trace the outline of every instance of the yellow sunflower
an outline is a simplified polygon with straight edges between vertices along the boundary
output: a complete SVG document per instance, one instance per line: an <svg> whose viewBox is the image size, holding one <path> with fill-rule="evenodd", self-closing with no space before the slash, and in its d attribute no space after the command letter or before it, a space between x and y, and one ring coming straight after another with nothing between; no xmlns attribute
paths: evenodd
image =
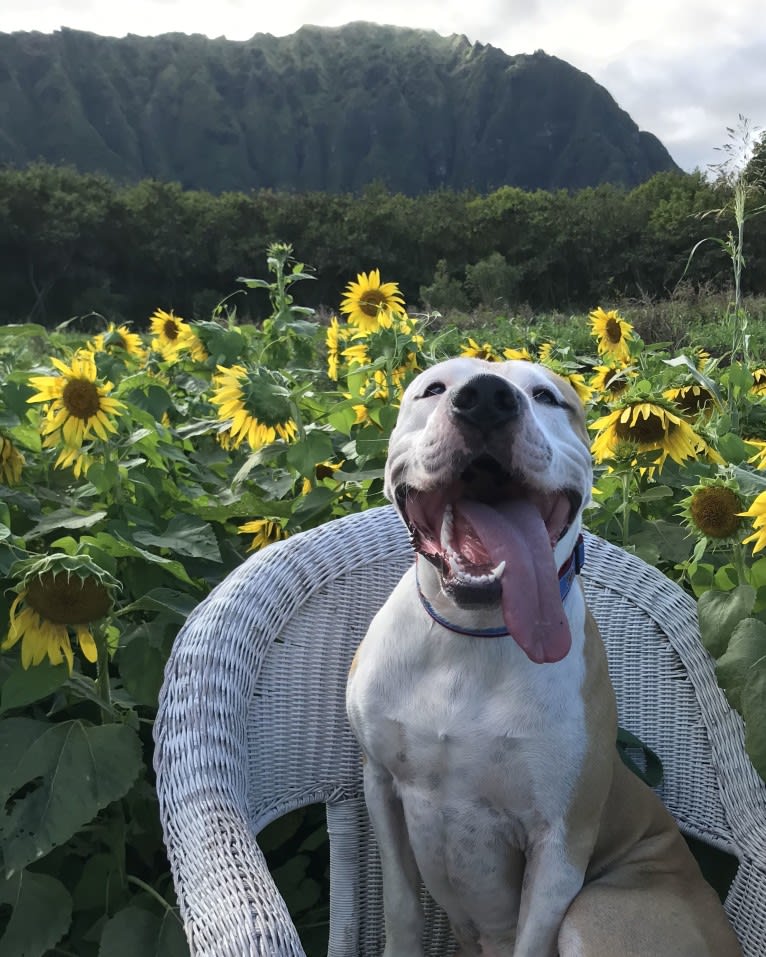
<svg viewBox="0 0 766 957"><path fill-rule="evenodd" d="M370 354L366 343L358 343L342 350L342 355L350 365L368 365L371 361Z"/></svg>
<svg viewBox="0 0 766 957"><path fill-rule="evenodd" d="M54 464L54 468L62 468L71 467L75 478L79 478L86 474L94 460L93 457L85 453L81 449L64 446L61 450Z"/></svg>
<svg viewBox="0 0 766 957"><path fill-rule="evenodd" d="M766 393L766 368L759 368L752 371L753 383L751 390L752 393L758 395L762 395Z"/></svg>
<svg viewBox="0 0 766 957"><path fill-rule="evenodd" d="M748 509L741 513L742 517L751 518L753 522L754 533L743 540L744 545L753 542L753 552L756 553L762 550L766 545L766 492L761 492L754 500Z"/></svg>
<svg viewBox="0 0 766 957"><path fill-rule="evenodd" d="M511 360L532 361L532 356L526 348L509 348L503 350L502 355L504 359ZM540 351L540 362L545 361L542 354L545 353L549 361L551 357L551 349L545 350L545 346L550 344L542 344Z"/></svg>
<svg viewBox="0 0 766 957"><path fill-rule="evenodd" d="M540 344L538 348L538 362L545 364L553 358L554 344L552 341L547 341Z"/></svg>
<svg viewBox="0 0 766 957"><path fill-rule="evenodd" d="M365 333L370 333L379 328L390 328L394 317L405 313L405 304L396 282L381 283L379 270L375 269L370 272L357 274L357 282L350 281L344 291L344 297L341 302L340 311L347 315L348 322Z"/></svg>
<svg viewBox="0 0 766 957"><path fill-rule="evenodd" d="M11 439L5 436L0 433L0 481L9 486L18 484L20 482L22 470L25 460L23 455L15 446Z"/></svg>
<svg viewBox="0 0 766 957"><path fill-rule="evenodd" d="M104 333L97 334L87 345L92 352L123 353L140 360L145 358L146 352L140 335L131 331L126 325L117 325L112 322Z"/></svg>
<svg viewBox="0 0 766 957"><path fill-rule="evenodd" d="M755 454L748 459L748 463L753 464L758 469L762 469L766 468L766 441L762 439L751 439L745 439L746 444L756 447L757 450Z"/></svg>
<svg viewBox="0 0 766 957"><path fill-rule="evenodd" d="M366 404L356 404L352 406L355 416L355 425L365 424L373 422L368 408Z"/></svg>
<svg viewBox="0 0 766 957"><path fill-rule="evenodd" d="M460 356L478 358L487 361L499 361L500 357L492 344L487 342L480 345L475 339L469 337L466 344L462 346Z"/></svg>
<svg viewBox="0 0 766 957"><path fill-rule="evenodd" d="M238 364L228 368L218 365L218 373L213 380L214 391L210 401L217 406L219 419L228 422L233 447L237 448L246 440L253 451L279 439L289 442L297 436L297 426L292 417L292 408L287 390L277 382L270 370L263 367L248 369Z"/></svg>
<svg viewBox="0 0 766 957"><path fill-rule="evenodd" d="M183 341L189 326L182 318L174 316L173 310L168 312L158 307L150 318L150 330L152 337L152 347L161 354L164 359L171 360L175 358L183 348Z"/></svg>
<svg viewBox="0 0 766 957"><path fill-rule="evenodd" d="M238 526L238 531L243 534L253 534L253 539L247 550L252 551L258 550L273 542L285 539L290 535L276 519L260 518Z"/></svg>
<svg viewBox="0 0 766 957"><path fill-rule="evenodd" d="M577 394L582 404L586 405L590 400L593 390L586 382L583 375L580 373L554 370L571 385Z"/></svg>
<svg viewBox="0 0 766 957"><path fill-rule="evenodd" d="M183 350L188 352L192 360L199 363L206 361L209 357L206 349L198 335L190 327L184 338L183 345Z"/></svg>
<svg viewBox="0 0 766 957"><path fill-rule="evenodd" d="M108 396L114 387L110 382L97 383L97 369L93 354L86 350L79 350L73 357L69 366L55 357L50 361L60 374L47 376L30 376L29 383L38 391L28 399L28 403L46 403L41 429L44 438L43 446L49 448L60 444L70 449L79 449L85 440L96 436L106 442L110 433L116 432L116 427L109 416L120 414L124 409L123 403Z"/></svg>
<svg viewBox="0 0 766 957"><path fill-rule="evenodd" d="M301 484L301 494L306 495L315 487L315 483L322 483L333 478L336 472L342 468L345 460L335 463L329 460L317 464L314 469L314 478L304 477ZM330 484L336 484L334 481Z"/></svg>
<svg viewBox="0 0 766 957"><path fill-rule="evenodd" d="M150 319L150 329L152 336L152 346L162 357L166 361L176 360L183 351L188 352L194 361L203 362L208 358L208 354L199 337L195 332L191 325L181 318L174 315L173 311L168 312L157 308Z"/></svg>
<svg viewBox="0 0 766 957"><path fill-rule="evenodd" d="M681 514L688 528L712 547L732 543L739 540L739 532L743 524L742 517L743 502L737 484L721 478L704 479L698 484L690 489L689 493L681 503Z"/></svg>
<svg viewBox="0 0 766 957"><path fill-rule="evenodd" d="M663 396L673 402L687 416L694 417L698 414L703 413L708 414L712 411L715 400L711 392L698 384L689 384L663 391Z"/></svg>
<svg viewBox="0 0 766 957"><path fill-rule="evenodd" d="M627 362L630 354L628 343L633 337L633 327L619 315L617 310L606 311L599 306L589 314L592 332L598 339L597 347L600 355L609 355L621 362Z"/></svg>
<svg viewBox="0 0 766 957"><path fill-rule="evenodd" d="M715 462L722 462L720 456L678 415L663 405L639 399L622 403L618 408L594 421L589 427L597 432L592 447L595 462L600 463L615 458L626 446L638 453L659 452L654 464L661 467L668 457L681 465L685 460L704 455Z"/></svg>
<svg viewBox="0 0 766 957"><path fill-rule="evenodd" d="M70 637L74 634L82 654L90 663L97 660L97 647L90 626L106 615L112 606L112 593L118 583L101 570L96 574L81 575L72 571L72 557L52 555L38 561L37 565L44 565L48 570L27 575L10 609L8 635L0 647L4 651L21 642L21 664L24 669L40 664L46 657L54 666L66 661L70 673L73 667L73 652Z"/></svg>
<svg viewBox="0 0 766 957"><path fill-rule="evenodd" d="M618 397L624 393L628 386L628 378L634 375L629 366L605 364L593 367L594 374L590 381L590 388L594 391L613 399Z"/></svg>
<svg viewBox="0 0 766 957"><path fill-rule="evenodd" d="M336 316L332 316L326 333L326 345L328 374L328 378L333 381L338 381L338 369L340 358L340 345L343 334L340 325Z"/></svg>

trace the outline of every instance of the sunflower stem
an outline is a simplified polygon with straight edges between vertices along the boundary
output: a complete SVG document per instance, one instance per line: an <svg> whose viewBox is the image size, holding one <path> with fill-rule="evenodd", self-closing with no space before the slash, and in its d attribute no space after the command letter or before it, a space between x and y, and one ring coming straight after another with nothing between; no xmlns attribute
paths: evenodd
<svg viewBox="0 0 766 957"><path fill-rule="evenodd" d="M165 900L165 898L153 887L139 878L132 875L126 875L127 882L139 888L150 896L162 906L167 914L172 914L181 924L179 916L175 908Z"/></svg>
<svg viewBox="0 0 766 957"><path fill-rule="evenodd" d="M102 721L107 721L106 716L112 713L111 688L109 674L109 653L106 639L100 629L95 636L98 654L97 659L97 672L96 685L99 697L103 703L104 707L102 711Z"/></svg>
<svg viewBox="0 0 766 957"><path fill-rule="evenodd" d="M737 542L734 545L732 551L733 563L735 567L739 584L746 584L748 581L747 568L744 556L744 550L741 544Z"/></svg>
<svg viewBox="0 0 766 957"><path fill-rule="evenodd" d="M630 492L631 478L631 474L626 470L622 475L622 485L621 534L623 547L627 547L629 541L630 531L630 508L631 496Z"/></svg>

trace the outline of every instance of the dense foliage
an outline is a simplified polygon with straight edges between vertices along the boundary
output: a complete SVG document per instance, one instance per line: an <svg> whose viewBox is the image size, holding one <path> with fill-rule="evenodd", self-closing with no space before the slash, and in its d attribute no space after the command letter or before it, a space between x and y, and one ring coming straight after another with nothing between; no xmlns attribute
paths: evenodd
<svg viewBox="0 0 766 957"><path fill-rule="evenodd" d="M104 177L79 174L70 169L35 164L25 170L0 170L0 323L27 320L50 326L93 311L111 319L140 323L160 303L190 317L204 318L221 298L237 291L232 301L241 319L257 321L266 315L262 303L235 283L237 275L265 276L261 251L273 241L288 240L302 256L309 252L316 278L304 299L309 306L334 305L340 285L372 261L397 278L411 307L446 312L479 308L496 312L587 309L594 301L615 302L627 297L650 304L685 289L727 287L731 280L730 260L718 246L706 242L689 262L690 251L703 235L724 239L735 224L730 210L720 218L700 216L725 205L726 189L697 174L663 173L630 191L608 185L576 192L526 192L508 186L486 195L440 191L413 198L372 186L360 195L261 191L213 195L153 179L123 187ZM756 218L748 227L748 263L744 292L766 294L766 218ZM78 329L98 328L98 318L81 320Z"/></svg>
<svg viewBox="0 0 766 957"><path fill-rule="evenodd" d="M331 29L307 26L287 37L258 34L244 42L176 34L112 38L66 29L50 34L30 33L0 34L0 162L21 166L36 160L71 164L83 172L102 172L127 182L153 177L213 191L259 188L305 191L355 192L378 179L392 190L414 195L440 188L490 190L506 183L528 189L573 189L608 182L634 186L659 171L677 169L666 150L652 134L641 132L605 89L567 63L541 52L511 57L490 45L472 44L464 37L365 23Z"/></svg>
<svg viewBox="0 0 766 957"><path fill-rule="evenodd" d="M258 327L243 325L223 306L205 320L191 322L157 308L142 336L112 322L90 337L31 324L0 327L0 686L0 956L59 954L93 957L183 956L187 952L161 840L152 774L152 729L163 668L176 633L191 608L251 550L338 516L382 502L382 464L401 391L418 369L457 351L491 360L535 358L570 379L588 409L596 468L594 503L586 515L590 529L636 552L699 595L702 634L732 706L744 716L748 749L757 769L766 776L766 560L760 554L766 543L766 369L751 352L746 309L735 301L721 319L731 347L717 359L698 349L681 356L644 341L619 312L599 307L533 339L518 321L505 319L480 339L459 339L406 312L400 288L375 269L349 282L340 306L345 319L323 323L295 297L312 286L311 275L284 243L270 246L265 279L249 278L245 284L263 303L266 318ZM326 929L323 841L312 815L281 823L262 838L311 954L322 955Z"/></svg>

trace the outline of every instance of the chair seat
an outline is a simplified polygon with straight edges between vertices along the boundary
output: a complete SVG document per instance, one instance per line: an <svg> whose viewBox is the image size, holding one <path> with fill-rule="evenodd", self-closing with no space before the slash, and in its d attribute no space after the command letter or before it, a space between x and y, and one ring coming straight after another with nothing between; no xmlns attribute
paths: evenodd
<svg viewBox="0 0 766 957"><path fill-rule="evenodd" d="M304 957L299 938L257 843L257 835L269 822L296 808L318 802L326 803L331 865L329 957L380 957L383 935L381 878L362 793L360 755L345 714L345 683L351 659L371 620L413 558L405 529L392 507L387 506L336 520L261 550L236 569L193 611L177 638L167 667L155 729L157 784L165 842L192 955ZM604 637L621 723L660 755L666 772L659 793L686 833L735 855L740 862L725 905L747 957L766 955L766 789L745 755L742 725L716 684L713 665L700 643L694 601L679 587L645 562L586 532L586 561L582 576L587 599ZM427 916L426 954L445 957L453 951L445 919L424 893Z"/></svg>

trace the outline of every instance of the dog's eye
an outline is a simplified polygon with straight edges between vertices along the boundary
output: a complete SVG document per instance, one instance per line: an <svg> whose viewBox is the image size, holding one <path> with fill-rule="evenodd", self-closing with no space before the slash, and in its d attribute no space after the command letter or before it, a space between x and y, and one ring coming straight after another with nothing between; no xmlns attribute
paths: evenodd
<svg viewBox="0 0 766 957"><path fill-rule="evenodd" d="M547 387L543 386L537 386L532 391L532 397L535 401L545 405L556 406L560 406L561 403L555 393Z"/></svg>
<svg viewBox="0 0 766 957"><path fill-rule="evenodd" d="M430 397L442 394L447 390L445 384L440 381L436 381L429 384L425 389L421 395L421 398Z"/></svg>

